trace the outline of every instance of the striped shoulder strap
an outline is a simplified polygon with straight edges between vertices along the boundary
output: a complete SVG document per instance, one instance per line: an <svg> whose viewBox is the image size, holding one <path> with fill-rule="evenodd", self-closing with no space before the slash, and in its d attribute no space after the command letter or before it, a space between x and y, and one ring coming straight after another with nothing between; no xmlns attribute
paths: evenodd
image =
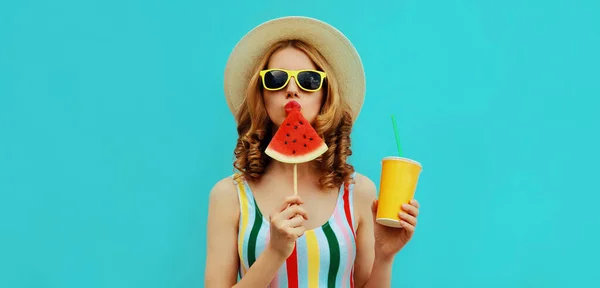
<svg viewBox="0 0 600 288"><path fill-rule="evenodd" d="M357 173L355 171L352 175L352 183L344 183L343 198L344 208L343 206L345 216L351 228L353 236L356 237L356 221L354 213L354 194L353 196L354 188L354 184L353 182Z"/></svg>
<svg viewBox="0 0 600 288"><path fill-rule="evenodd" d="M251 196L245 188L245 182L241 174L234 174L232 177L237 190L239 203L240 212L239 216L238 239L238 254L240 262L240 266L239 277L241 278L246 272L247 263L243 256L244 242L244 238L247 229L251 211L252 207L250 206Z"/></svg>
<svg viewBox="0 0 600 288"><path fill-rule="evenodd" d="M259 233L263 225L263 216L259 210L252 192L246 181L242 177L240 180L236 182L239 198L240 208L240 216L238 234L238 253L243 264L242 266L243 274L245 274L245 268L250 267L253 265L257 258L257 252L256 250Z"/></svg>

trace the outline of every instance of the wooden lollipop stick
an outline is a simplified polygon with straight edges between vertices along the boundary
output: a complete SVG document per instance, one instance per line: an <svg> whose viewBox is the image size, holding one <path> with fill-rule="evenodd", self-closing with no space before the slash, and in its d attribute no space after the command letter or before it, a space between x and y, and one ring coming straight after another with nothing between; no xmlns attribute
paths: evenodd
<svg viewBox="0 0 600 288"><path fill-rule="evenodd" d="M294 195L297 195L297 164L294 164L293 177L294 175Z"/></svg>

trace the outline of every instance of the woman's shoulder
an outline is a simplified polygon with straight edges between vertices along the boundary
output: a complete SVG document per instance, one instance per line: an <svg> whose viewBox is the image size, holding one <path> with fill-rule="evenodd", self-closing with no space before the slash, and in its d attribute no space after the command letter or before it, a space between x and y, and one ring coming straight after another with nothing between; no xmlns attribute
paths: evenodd
<svg viewBox="0 0 600 288"><path fill-rule="evenodd" d="M368 176L355 172L354 181L354 187L353 192L354 190L355 198L362 200L372 200L376 198L376 187L374 182Z"/></svg>
<svg viewBox="0 0 600 288"><path fill-rule="evenodd" d="M353 197L354 201L353 205L356 217L356 227L357 232L362 223L370 217L371 213L371 207L373 202L376 198L376 188L375 184L368 176L355 172L354 179Z"/></svg>
<svg viewBox="0 0 600 288"><path fill-rule="evenodd" d="M210 192L209 199L211 206L224 207L237 207L238 198L236 184L237 186L237 181L241 181L233 176L235 175L230 175L219 180L214 184Z"/></svg>

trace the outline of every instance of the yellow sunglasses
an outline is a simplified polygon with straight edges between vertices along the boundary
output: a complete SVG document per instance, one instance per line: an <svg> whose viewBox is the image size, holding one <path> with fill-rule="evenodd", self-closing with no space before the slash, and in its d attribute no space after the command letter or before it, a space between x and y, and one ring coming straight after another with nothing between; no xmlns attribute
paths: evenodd
<svg viewBox="0 0 600 288"><path fill-rule="evenodd" d="M326 77L326 73L321 71L311 70L291 70L279 69L269 69L260 71L263 87L267 90L272 91L276 91L282 89L288 84L291 77L293 76L298 86L302 89L309 92L314 92L320 90L322 87L323 82Z"/></svg>

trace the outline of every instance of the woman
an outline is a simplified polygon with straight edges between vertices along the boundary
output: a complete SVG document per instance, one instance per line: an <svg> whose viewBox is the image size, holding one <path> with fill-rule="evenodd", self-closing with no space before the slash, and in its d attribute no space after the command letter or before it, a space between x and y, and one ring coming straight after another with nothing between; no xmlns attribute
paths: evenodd
<svg viewBox="0 0 600 288"><path fill-rule="evenodd" d="M372 180L358 173L346 161L350 154L350 130L363 102L365 85L363 68L356 50L340 32L323 22L303 17L286 17L266 22L252 30L237 44L228 61L225 76L225 91L229 106L236 118L238 135L234 166L239 172L218 182L211 190L207 234L206 287L390 287L393 260L397 252L411 239L416 225L419 205L416 200L398 210L402 221L402 228L390 228L375 223L374 217L377 207L376 188ZM297 196L293 192L293 165L279 162L265 155L264 150L286 116L284 105L295 100L302 108L302 113L327 144L328 149L315 160L297 166Z"/></svg>

